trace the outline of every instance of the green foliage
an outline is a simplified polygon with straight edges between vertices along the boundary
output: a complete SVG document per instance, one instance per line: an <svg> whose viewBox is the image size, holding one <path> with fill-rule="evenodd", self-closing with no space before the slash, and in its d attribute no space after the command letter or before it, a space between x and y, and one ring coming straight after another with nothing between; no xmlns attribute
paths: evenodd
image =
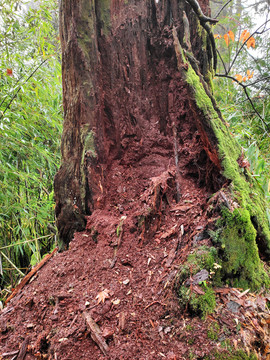
<svg viewBox="0 0 270 360"><path fill-rule="evenodd" d="M60 162L60 140L62 116L61 97L61 69L59 55L59 41L57 31L57 4L51 0L43 0L33 4L36 8L32 9L18 1L10 0L8 4L4 1L0 1L0 136L0 184L1 188L0 199L1 206L0 221L0 246L9 258L19 267L26 268L29 263L33 264L41 259L42 255L50 250L54 242L54 237L47 228L48 224L54 222L53 197L53 179ZM14 281L16 272L5 271L6 265L4 262L4 282Z"/></svg>
<svg viewBox="0 0 270 360"><path fill-rule="evenodd" d="M219 18L219 22L214 29L214 33L221 35L216 40L217 48L223 61L219 60L218 71L219 74L225 74L234 77L240 76L244 81L240 80L242 86L238 84L230 78L224 78L216 77L214 81L215 89L215 96L231 131L245 150L245 153L250 164L250 168L252 175L259 184L263 191L270 207L270 197L269 190L270 179L269 175L270 161L269 149L270 141L270 103L269 99L270 93L269 81L270 67L270 58L268 55L270 51L268 32L268 22L264 27L263 22L267 20L267 3L263 2L251 4L245 10L244 3L238 2L234 4L232 3L224 9ZM255 44L255 48L244 45L241 36L246 29L254 38ZM235 38L234 42L230 37L228 47L223 36L230 31L234 32ZM252 103L252 105L248 99L244 91L243 86ZM214 14L217 9L213 9ZM256 109L257 113L253 110Z"/></svg>
<svg viewBox="0 0 270 360"><path fill-rule="evenodd" d="M212 283L206 282L201 283L200 286L204 293L203 295L199 295L192 291L192 286L188 287L184 284L185 280L191 277L201 270L204 269L213 275L217 258L217 250L213 247L202 246L194 250L194 252L189 255L187 260L181 267L178 275L177 288L178 288L179 302L181 307L184 308L188 307L191 313L196 314L204 318L209 314L213 312L216 306L215 295L214 291L212 289ZM218 279L218 270L216 276Z"/></svg>

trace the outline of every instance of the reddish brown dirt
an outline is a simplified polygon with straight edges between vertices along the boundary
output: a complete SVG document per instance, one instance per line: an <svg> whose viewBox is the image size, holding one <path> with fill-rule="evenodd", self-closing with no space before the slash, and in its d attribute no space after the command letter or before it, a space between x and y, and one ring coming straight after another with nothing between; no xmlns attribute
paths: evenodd
<svg viewBox="0 0 270 360"><path fill-rule="evenodd" d="M186 359L201 359L215 349L219 350L221 341L240 338L234 318L244 319L243 313L233 314L226 306L226 300L223 292L216 294L220 298L218 320L216 314L203 321L196 317L191 318L184 309L180 309L174 284L177 270L193 247L193 237L207 225L206 202L208 194L205 188L198 187L198 178L195 182L188 173L181 175L181 199L177 205L174 198L175 190L175 169L173 165L167 167L161 162L164 152L152 158L150 153L138 162L136 169L126 165L125 160L115 162L104 180L108 189L100 201L103 209L96 209L88 219L86 232L76 233L68 251L56 254L2 311L0 321L0 354L11 352L19 349L25 338L29 338L28 350L25 359L59 359L63 360L88 359ZM83 314L85 310L97 322L108 345L108 353L106 357L91 338ZM214 340L210 338L209 331L215 323L219 324L218 337ZM180 236L182 226L185 235ZM192 151L197 150L193 142ZM6 355L5 359L12 359Z"/></svg>

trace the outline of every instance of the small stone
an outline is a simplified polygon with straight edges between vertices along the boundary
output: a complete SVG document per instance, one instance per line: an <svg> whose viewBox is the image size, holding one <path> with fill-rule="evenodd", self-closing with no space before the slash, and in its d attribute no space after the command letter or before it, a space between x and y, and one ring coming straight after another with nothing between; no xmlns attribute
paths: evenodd
<svg viewBox="0 0 270 360"><path fill-rule="evenodd" d="M172 328L171 330L171 327L167 327L164 329L164 333L167 334L170 332L171 332Z"/></svg>
<svg viewBox="0 0 270 360"><path fill-rule="evenodd" d="M240 306L237 302L233 301L229 301L227 304L227 309L232 312L235 313L237 313L238 312L241 305Z"/></svg>
<svg viewBox="0 0 270 360"><path fill-rule="evenodd" d="M130 281L129 279L125 279L123 282L124 285L128 285Z"/></svg>

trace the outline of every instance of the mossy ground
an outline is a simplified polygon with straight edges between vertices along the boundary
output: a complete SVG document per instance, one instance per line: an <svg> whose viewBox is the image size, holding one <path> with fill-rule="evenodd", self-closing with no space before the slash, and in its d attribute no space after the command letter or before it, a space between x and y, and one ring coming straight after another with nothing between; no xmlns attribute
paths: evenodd
<svg viewBox="0 0 270 360"><path fill-rule="evenodd" d="M179 273L178 281L179 291L178 289L179 301L182 308L187 307L192 314L196 314L204 318L209 314L213 312L216 306L215 294L212 288L212 282L208 281L205 281L199 284L204 294L200 295L192 291L192 286L188 287L185 285L179 285L184 283L185 280L191 277L201 270L203 269L207 270L211 274L217 273L216 277L218 278L219 268L217 271L215 268L216 261L218 261L217 250L213 247L210 248L205 246L202 246L194 251L194 253L190 254L188 258L186 263L182 266Z"/></svg>
<svg viewBox="0 0 270 360"><path fill-rule="evenodd" d="M248 355L242 350L236 350L238 351L226 352L215 352L211 355L204 358L206 360L257 360L257 357L254 355Z"/></svg>

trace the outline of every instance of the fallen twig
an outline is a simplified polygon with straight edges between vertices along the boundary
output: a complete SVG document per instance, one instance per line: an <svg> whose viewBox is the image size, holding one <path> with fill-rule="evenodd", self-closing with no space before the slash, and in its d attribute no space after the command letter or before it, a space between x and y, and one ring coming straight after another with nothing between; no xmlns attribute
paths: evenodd
<svg viewBox="0 0 270 360"><path fill-rule="evenodd" d="M148 309L150 307L155 304L160 304L162 306L168 306L166 304L162 303L159 301L154 301L148 305L144 308L144 310Z"/></svg>
<svg viewBox="0 0 270 360"><path fill-rule="evenodd" d="M87 325L90 331L91 337L93 340L99 347L103 354L107 356L108 354L109 348L105 340L101 334L101 331L99 327L88 312L84 311L83 314L85 318Z"/></svg>
<svg viewBox="0 0 270 360"><path fill-rule="evenodd" d="M58 248L55 248L51 253L47 255L42 259L40 263L39 263L24 277L20 283L14 290L10 296L9 296L5 302L5 306L23 287L24 287L32 277L36 274L38 270L45 265L48 261L58 250Z"/></svg>
<svg viewBox="0 0 270 360"><path fill-rule="evenodd" d="M10 356L17 355L19 352L19 350L14 351L5 353L4 353L0 356L4 357L8 357Z"/></svg>

